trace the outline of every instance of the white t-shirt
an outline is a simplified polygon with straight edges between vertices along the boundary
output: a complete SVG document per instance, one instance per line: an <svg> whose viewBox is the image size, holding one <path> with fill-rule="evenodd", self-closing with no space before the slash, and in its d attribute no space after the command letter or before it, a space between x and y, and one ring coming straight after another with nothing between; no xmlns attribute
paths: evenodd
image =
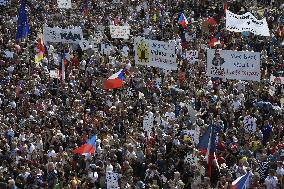
<svg viewBox="0 0 284 189"><path fill-rule="evenodd" d="M265 184L267 188L265 189L273 189L277 186L278 180L276 176L268 176L265 180Z"/></svg>

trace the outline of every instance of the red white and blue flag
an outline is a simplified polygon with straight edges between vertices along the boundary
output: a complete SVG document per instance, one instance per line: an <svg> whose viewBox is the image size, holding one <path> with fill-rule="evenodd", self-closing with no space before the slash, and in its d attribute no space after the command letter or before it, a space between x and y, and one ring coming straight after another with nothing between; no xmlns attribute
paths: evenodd
<svg viewBox="0 0 284 189"><path fill-rule="evenodd" d="M251 172L247 172L246 174L240 177L239 177L234 181L233 181L230 189L246 189L248 184L250 181L252 174Z"/></svg>
<svg viewBox="0 0 284 189"><path fill-rule="evenodd" d="M73 153L76 154L81 154L81 155L86 153L93 154L95 153L96 147L96 135L94 136L87 141L87 143L73 150Z"/></svg>
<svg viewBox="0 0 284 189"><path fill-rule="evenodd" d="M106 80L105 79L104 85L104 89L113 89L122 88L123 84L123 69L120 70L116 73L112 75Z"/></svg>
<svg viewBox="0 0 284 189"><path fill-rule="evenodd" d="M206 154L206 156L208 167L208 176L211 177L211 169L213 160L216 159L216 154L215 156L216 150L216 136L215 127L212 125L210 125L207 129L206 131L201 138L198 145L198 149L202 152L200 153Z"/></svg>
<svg viewBox="0 0 284 189"><path fill-rule="evenodd" d="M182 13L179 18L178 23L179 24L184 28L188 25L188 21L184 14Z"/></svg>

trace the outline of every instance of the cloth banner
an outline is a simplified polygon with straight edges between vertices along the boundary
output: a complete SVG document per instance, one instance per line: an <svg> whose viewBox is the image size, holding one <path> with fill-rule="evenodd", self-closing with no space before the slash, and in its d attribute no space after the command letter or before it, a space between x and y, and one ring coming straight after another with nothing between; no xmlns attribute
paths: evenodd
<svg viewBox="0 0 284 189"><path fill-rule="evenodd" d="M58 8L65 9L71 9L72 7L71 0L57 0L58 6Z"/></svg>
<svg viewBox="0 0 284 189"><path fill-rule="evenodd" d="M106 175L107 187L107 189L116 189L120 188L118 186L118 173L116 173L108 171Z"/></svg>
<svg viewBox="0 0 284 189"><path fill-rule="evenodd" d="M166 42L146 39L141 37L138 37L134 39L135 61L135 63L138 64L147 66L151 66L165 69L166 70L176 70L177 68L176 57L177 59L176 48L176 44L173 42Z"/></svg>
<svg viewBox="0 0 284 189"><path fill-rule="evenodd" d="M78 27L73 29L64 29L57 27L52 28L50 27L44 27L43 30L43 41L46 42L54 42L69 43L73 43L78 44L82 39L83 41L83 33L82 29Z"/></svg>
<svg viewBox="0 0 284 189"><path fill-rule="evenodd" d="M276 84L282 84L283 86L284 82L284 77L276 77L272 75L270 77L270 82L272 82Z"/></svg>
<svg viewBox="0 0 284 189"><path fill-rule="evenodd" d="M0 6L7 6L9 4L10 0L0 0Z"/></svg>
<svg viewBox="0 0 284 189"><path fill-rule="evenodd" d="M216 77L230 79L243 80L260 81L260 53L258 52L233 51L231 50L221 50L207 49L207 75L212 77Z"/></svg>
<svg viewBox="0 0 284 189"><path fill-rule="evenodd" d="M110 33L112 38L118 38L125 39L129 39L130 33L130 26L119 26L112 25L108 26L110 27Z"/></svg>
<svg viewBox="0 0 284 189"><path fill-rule="evenodd" d="M186 58L189 62L190 64L194 64L198 59L198 51L196 50L190 50L186 52Z"/></svg>
<svg viewBox="0 0 284 189"><path fill-rule="evenodd" d="M233 13L228 10L226 10L226 29L230 31L237 32L242 32L249 31L255 35L270 36L268 25L266 19L264 18L261 20L257 20L250 12L244 13L246 14L238 15Z"/></svg>
<svg viewBox="0 0 284 189"><path fill-rule="evenodd" d="M79 42L80 48L83 50L91 49L98 52L102 53L104 55L110 55L111 51L115 48L114 47L112 44L104 43L98 43L95 41L93 41L83 40Z"/></svg>

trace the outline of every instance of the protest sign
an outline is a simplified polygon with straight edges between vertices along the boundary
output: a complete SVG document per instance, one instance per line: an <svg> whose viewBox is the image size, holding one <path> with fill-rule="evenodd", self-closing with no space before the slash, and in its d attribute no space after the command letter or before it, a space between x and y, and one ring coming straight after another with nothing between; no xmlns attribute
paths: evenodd
<svg viewBox="0 0 284 189"><path fill-rule="evenodd" d="M233 13L228 10L226 10L226 29L230 31L238 32L251 31L249 32L256 34L254 35L270 36L268 25L266 20L264 17L262 20L258 20L249 12L246 13L242 15L238 15Z"/></svg>
<svg viewBox="0 0 284 189"><path fill-rule="evenodd" d="M50 70L50 78L59 78L59 70Z"/></svg>
<svg viewBox="0 0 284 189"><path fill-rule="evenodd" d="M247 52L237 51L225 50L221 50L207 49L207 75L212 77L216 77L229 79L246 80L256 81L260 81L260 52Z"/></svg>
<svg viewBox="0 0 284 189"><path fill-rule="evenodd" d="M118 173L116 173L108 171L106 175L107 187L107 189L116 189L120 188L118 186Z"/></svg>
<svg viewBox="0 0 284 189"><path fill-rule="evenodd" d="M198 60L198 51L196 50L190 50L186 52L186 59L187 59L189 63L193 64L194 63Z"/></svg>
<svg viewBox="0 0 284 189"><path fill-rule="evenodd" d="M147 134L151 134L152 132L152 130L154 126L154 116L152 112L148 112L144 115L143 120L143 129L146 133L147 131Z"/></svg>
<svg viewBox="0 0 284 189"><path fill-rule="evenodd" d="M7 6L8 5L10 1L8 0L0 0L0 6Z"/></svg>
<svg viewBox="0 0 284 189"><path fill-rule="evenodd" d="M114 47L112 44L106 43L98 43L95 41L81 40L79 43L81 49L84 50L91 49L98 52L102 53L104 55L110 55L111 51L115 48Z"/></svg>
<svg viewBox="0 0 284 189"><path fill-rule="evenodd" d="M249 115L248 115L244 117L244 122L243 120L244 126L244 128L247 133L255 133L256 131L256 118L253 117Z"/></svg>
<svg viewBox="0 0 284 189"><path fill-rule="evenodd" d="M64 9L68 9L72 8L71 0L57 0L58 6L58 8Z"/></svg>
<svg viewBox="0 0 284 189"><path fill-rule="evenodd" d="M69 43L73 43L78 44L82 39L83 41L83 33L82 29L78 27L76 28L68 29L64 29L57 27L52 27L54 28L48 27L44 27L43 30L43 41L46 42L54 42Z"/></svg>
<svg viewBox="0 0 284 189"><path fill-rule="evenodd" d="M272 82L276 84L282 84L283 86L284 82L284 77L278 77L280 76L276 77L272 75L270 77L270 82Z"/></svg>
<svg viewBox="0 0 284 189"><path fill-rule="evenodd" d="M119 26L112 25L108 26L110 27L110 33L112 38L118 38L125 39L129 39L130 33L130 26Z"/></svg>
<svg viewBox="0 0 284 189"><path fill-rule="evenodd" d="M166 70L176 70L177 68L176 57L177 59L176 51L176 47L175 43L172 42L172 43L154 40L145 39L145 38L138 37L134 39L135 60L136 64L144 65L147 66L151 66L165 69Z"/></svg>

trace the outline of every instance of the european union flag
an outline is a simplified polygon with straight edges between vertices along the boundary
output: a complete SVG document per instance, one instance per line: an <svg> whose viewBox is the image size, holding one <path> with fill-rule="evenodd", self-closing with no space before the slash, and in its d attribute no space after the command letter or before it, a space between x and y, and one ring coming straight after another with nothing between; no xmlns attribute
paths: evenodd
<svg viewBox="0 0 284 189"><path fill-rule="evenodd" d="M16 40L18 40L25 37L30 33L30 29L28 21L27 13L25 9L25 0L21 0L20 8L19 11L17 27Z"/></svg>

